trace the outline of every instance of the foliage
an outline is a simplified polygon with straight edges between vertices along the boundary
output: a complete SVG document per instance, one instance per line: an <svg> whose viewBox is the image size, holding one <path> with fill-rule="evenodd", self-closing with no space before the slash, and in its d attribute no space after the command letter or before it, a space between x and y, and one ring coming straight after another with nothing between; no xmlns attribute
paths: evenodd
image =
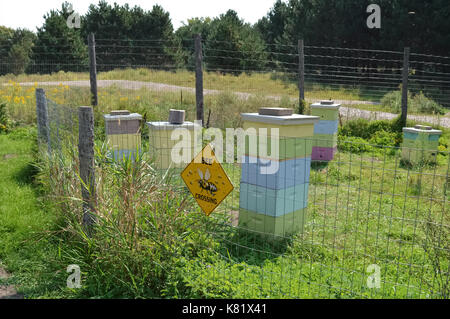
<svg viewBox="0 0 450 319"><path fill-rule="evenodd" d="M173 26L168 12L158 5L154 5L151 11L147 11L138 6L130 8L128 4L121 6L115 2L113 6L102 0L96 5L90 5L88 11L82 20L82 32L84 39L91 33L95 34L96 39L114 39L114 42L106 42L108 50L97 49L97 60L99 65L120 65L124 67L134 65L148 65L157 66L163 68L174 61L174 56L177 50L173 51L174 44ZM112 68L104 66L108 70Z"/></svg>
<svg viewBox="0 0 450 319"><path fill-rule="evenodd" d="M371 145L370 146L368 141L360 137L352 136L345 137L339 136L338 141L338 146L339 150L354 153L360 153L367 152L372 150L372 146Z"/></svg>
<svg viewBox="0 0 450 319"><path fill-rule="evenodd" d="M9 130L11 126L11 121L9 117L6 103L0 103L0 133L5 132L7 133Z"/></svg>
<svg viewBox="0 0 450 319"><path fill-rule="evenodd" d="M383 49L390 48L394 50L402 51L405 46L420 48L424 51L446 56L450 48L450 35L444 31L450 29L450 23L444 14L435 15L437 11L446 13L450 7L450 3L444 0L434 0L426 2L418 0L411 1L405 0L395 1L383 0L377 2L382 9L382 29L368 29L365 22L369 15L366 11L367 6L373 2L366 0L349 0L345 1L335 0L320 0L314 1L292 0L287 1L277 0L267 15L258 21L256 27L262 35L267 43L277 43L287 45L296 45L298 38L303 39L309 45L323 45L339 47ZM421 14L408 15L409 10ZM349 65L354 61L348 61Z"/></svg>
<svg viewBox="0 0 450 319"><path fill-rule="evenodd" d="M182 65L189 70L195 70L195 43L194 38L196 34L200 34L202 40L205 41L209 36L210 31L211 27L211 18L193 18L187 20L187 24L183 23L182 26L177 29L175 33L175 37L178 45L180 48L178 52L179 58L182 62Z"/></svg>
<svg viewBox="0 0 450 319"><path fill-rule="evenodd" d="M0 26L0 57L2 61L2 65L0 67L0 75L11 73L16 75L24 73L31 60L32 48L36 39L35 34L25 29L18 29L14 30L3 27Z"/></svg>
<svg viewBox="0 0 450 319"><path fill-rule="evenodd" d="M434 295L441 299L448 299L450 296L450 279L448 271L450 268L450 229L448 225L450 225L450 219L443 207L442 214L442 218L441 220L443 225L438 225L428 216L426 221L422 224L426 235L423 245L427 258L431 265L433 270L433 283L424 280L424 284L429 287Z"/></svg>
<svg viewBox="0 0 450 319"><path fill-rule="evenodd" d="M28 72L35 73L48 73L57 72L61 70L66 71L79 71L87 68L88 55L87 48L82 39L80 31L76 28L67 28L67 20L72 11L70 11L71 5L65 1L59 10L52 10L44 16L45 21L42 27L38 28L37 35L37 39L33 48L32 58L34 63L39 64L40 69L36 69L33 65L29 65ZM41 69L43 64L45 65L45 69Z"/></svg>
<svg viewBox="0 0 450 319"><path fill-rule="evenodd" d="M266 55L264 42L261 37L250 25L243 22L234 10L228 10L226 14L221 15L212 21L210 30L205 47L205 61L208 69L224 73L238 74L244 71L249 73L253 70L259 70L265 66Z"/></svg>
<svg viewBox="0 0 450 319"><path fill-rule="evenodd" d="M395 151L395 146L401 145L402 137L402 133L398 132L397 127L397 119L391 121L387 120L370 121L363 119L354 120L348 121L338 129L339 147L340 150L354 153L371 152L383 154L383 150L386 149L389 154L393 154Z"/></svg>
<svg viewBox="0 0 450 319"><path fill-rule="evenodd" d="M392 133L398 132L396 126L396 120L381 120L371 121L364 119L357 119L355 120L346 121L344 125L339 127L339 135L346 136L353 136L362 138L368 140L373 137L376 132L381 131ZM395 140L398 142L398 135Z"/></svg>
<svg viewBox="0 0 450 319"><path fill-rule="evenodd" d="M397 143L398 138L398 134L396 133L391 132L387 132L383 130L380 130L375 132L371 138L369 139L369 143L373 145L383 146L394 147Z"/></svg>
<svg viewBox="0 0 450 319"><path fill-rule="evenodd" d="M421 91L417 94L413 94L410 92L408 92L408 113L440 114L445 114L445 109L440 105L432 99L427 97ZM402 97L402 91L393 91L388 93L382 98L381 103L385 109L391 112L396 113L401 113Z"/></svg>

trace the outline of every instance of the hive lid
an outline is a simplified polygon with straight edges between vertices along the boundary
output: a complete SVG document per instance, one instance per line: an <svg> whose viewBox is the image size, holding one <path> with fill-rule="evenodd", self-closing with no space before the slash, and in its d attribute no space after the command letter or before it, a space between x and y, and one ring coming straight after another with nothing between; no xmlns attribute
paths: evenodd
<svg viewBox="0 0 450 319"><path fill-rule="evenodd" d="M311 108L316 108L331 109L335 109L340 107L340 104L334 102L334 100L322 100L319 102L317 102L310 105Z"/></svg>
<svg viewBox="0 0 450 319"><path fill-rule="evenodd" d="M401 130L403 130L403 132L417 133L436 134L442 134L442 131L440 130L434 129L430 126L418 125L413 126L415 127L405 127Z"/></svg>
<svg viewBox="0 0 450 319"><path fill-rule="evenodd" d="M293 109L289 108L285 108L269 107L264 107L259 109L259 115L263 115L282 116L289 116L293 114Z"/></svg>
<svg viewBox="0 0 450 319"><path fill-rule="evenodd" d="M127 120L141 120L143 116L137 113L131 113L127 110L114 110L109 113L111 114L105 114L104 117L105 121L122 120L120 121Z"/></svg>
<svg viewBox="0 0 450 319"><path fill-rule="evenodd" d="M294 125L313 124L317 123L321 117L316 116L302 115L298 114L294 114L287 116L261 115L257 113L241 113L241 116L244 121L256 122L260 122L269 124L286 125Z"/></svg>
<svg viewBox="0 0 450 319"><path fill-rule="evenodd" d="M150 129L157 130L172 130L178 128L194 129L194 127L201 128L199 124L188 121L186 121L181 124L173 124L167 121L162 121L158 122L146 122L146 124Z"/></svg>
<svg viewBox="0 0 450 319"><path fill-rule="evenodd" d="M110 115L114 115L112 116L119 115L128 115L131 113L127 110L114 110L110 112Z"/></svg>

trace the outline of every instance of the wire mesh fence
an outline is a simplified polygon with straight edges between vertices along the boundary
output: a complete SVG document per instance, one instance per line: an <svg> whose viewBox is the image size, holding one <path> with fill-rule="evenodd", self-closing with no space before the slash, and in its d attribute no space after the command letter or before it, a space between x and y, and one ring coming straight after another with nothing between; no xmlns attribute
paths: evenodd
<svg viewBox="0 0 450 319"><path fill-rule="evenodd" d="M124 153L120 158L114 156L100 120L96 132L96 183L99 199L98 213L108 219L115 205L124 205L107 196L116 191L114 184L127 179L119 174L110 180L107 175L132 161L148 163L140 168L147 175L155 176L151 183L143 185L129 201L142 197L158 183L166 183L175 194L174 204L186 201L190 203L188 214L194 217L192 223L206 235L204 243L196 243L209 251L208 256L196 256L186 263L186 284L203 291L207 296L256 298L449 298L449 192L449 153L410 148L405 153L402 147L389 147L337 140L337 150L332 161L311 160L312 145L331 142L313 137L279 137L279 160L268 163L259 158L251 160L251 135L245 141L243 159L232 149L217 150L224 171L235 188L209 217L205 217L180 175L195 153L191 143L177 143L171 137L173 130L167 122L152 122L142 129L142 151L137 158ZM60 154L60 145L67 145L75 155L65 158L63 171L71 175L78 171L76 159L76 109L49 102L49 116L52 151ZM138 240L146 241L155 234L144 231L149 220L157 212L147 209L136 211ZM219 190L222 181L215 176L208 178L203 174L195 176L194 183L209 183ZM121 149L131 149L129 138L135 134L123 134L121 141L112 144ZM178 163L173 160L174 154L187 152L188 162ZM413 151L421 152L423 160L413 165L410 157ZM212 197L216 196L213 187L202 187L202 195ZM274 162L279 165L275 173L268 174L262 173ZM76 197L79 191L67 189L66 196ZM154 129L158 124L167 126L166 130ZM118 214L129 214L126 208ZM210 141L203 140L201 148Z"/></svg>

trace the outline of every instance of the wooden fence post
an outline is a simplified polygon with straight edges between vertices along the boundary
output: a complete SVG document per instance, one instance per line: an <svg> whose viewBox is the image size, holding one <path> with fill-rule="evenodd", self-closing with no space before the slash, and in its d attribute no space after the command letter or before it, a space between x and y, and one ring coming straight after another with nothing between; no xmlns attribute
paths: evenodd
<svg viewBox="0 0 450 319"><path fill-rule="evenodd" d="M91 99L91 105L93 106L97 106L98 104L97 83L97 73L96 62L95 41L95 37L93 33L90 33L88 37L89 52L90 70L90 77Z"/></svg>
<svg viewBox="0 0 450 319"><path fill-rule="evenodd" d="M299 114L304 114L304 102L305 98L304 93L304 44L303 39L299 39L298 42L299 65L299 77L298 81L299 97Z"/></svg>
<svg viewBox="0 0 450 319"><path fill-rule="evenodd" d="M203 93L203 85L202 56L202 50L201 35L196 33L195 38L195 53L196 69L195 73L196 77L196 108L197 112L196 116L197 120L201 120L204 127L204 112L203 108L204 104Z"/></svg>
<svg viewBox="0 0 450 319"><path fill-rule="evenodd" d="M50 155L51 150L50 139L50 133L48 113L48 107L45 92L42 88L37 88L35 92L36 96L36 106L37 118L38 140L39 145L44 141L47 145L48 151Z"/></svg>
<svg viewBox="0 0 450 319"><path fill-rule="evenodd" d="M404 51L403 65L402 78L403 76L402 83L402 99L401 114L401 118L402 126L405 127L406 125L407 117L408 95L408 84L409 66L409 62L410 48L405 46Z"/></svg>
<svg viewBox="0 0 450 319"><path fill-rule="evenodd" d="M94 213L95 211L95 182L94 159L94 123L93 108L89 106L82 106L78 108L79 128L79 140L78 144L80 169L80 177L82 181L81 190L82 190L83 208L83 226L87 234L91 235L92 227L96 220Z"/></svg>

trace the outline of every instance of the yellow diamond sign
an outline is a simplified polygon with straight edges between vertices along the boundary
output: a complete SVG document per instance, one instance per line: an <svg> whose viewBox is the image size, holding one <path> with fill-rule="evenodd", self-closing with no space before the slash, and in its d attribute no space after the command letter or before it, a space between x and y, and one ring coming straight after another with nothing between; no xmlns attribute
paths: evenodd
<svg viewBox="0 0 450 319"><path fill-rule="evenodd" d="M191 162L184 170L181 174L183 180L199 205L206 215L209 216L214 209L220 204L233 189L233 186L221 165L218 161L211 146L208 144Z"/></svg>

